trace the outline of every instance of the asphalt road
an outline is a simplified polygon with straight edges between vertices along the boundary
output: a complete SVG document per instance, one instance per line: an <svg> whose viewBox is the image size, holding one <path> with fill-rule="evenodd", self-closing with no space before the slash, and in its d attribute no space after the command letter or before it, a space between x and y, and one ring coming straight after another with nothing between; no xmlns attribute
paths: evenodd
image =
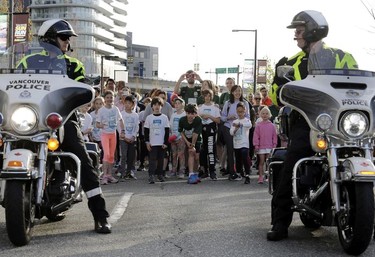
<svg viewBox="0 0 375 257"><path fill-rule="evenodd" d="M63 221L52 223L44 218L35 226L33 238L29 245L22 247L14 247L8 240L5 226L4 209L0 208L0 256L22 257L27 256L78 256L82 257L107 256L133 256L137 257L160 256L192 256L196 257L227 256L239 257L246 256L345 256L338 239L336 228L323 228L313 231L304 228L296 213L289 231L289 239L278 242L268 242L265 237L270 227L270 196L267 191L267 185L258 185L254 175L249 186L240 181L229 181L223 177L217 181L205 180L196 185L190 185L181 180L171 179L164 183L148 184L146 172L138 172L138 180L134 180L102 186L107 202L107 207L111 214L111 221L113 225L113 233L108 235L100 235L93 232L93 221L85 200L70 210ZM375 256L375 241L372 241L368 249L362 256Z"/></svg>

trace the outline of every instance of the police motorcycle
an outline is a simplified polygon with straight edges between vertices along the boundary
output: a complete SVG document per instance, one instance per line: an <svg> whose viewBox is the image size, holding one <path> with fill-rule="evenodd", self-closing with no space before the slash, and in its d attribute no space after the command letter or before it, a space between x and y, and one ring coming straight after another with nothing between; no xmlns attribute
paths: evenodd
<svg viewBox="0 0 375 257"><path fill-rule="evenodd" d="M287 138L289 129L288 116L291 110L297 110L307 122L310 128L310 143L316 155L301 159L295 164L292 177L293 203L293 211L298 212L300 219L305 227L315 229L324 226L336 226L340 243L345 252L349 254L359 255L366 250L371 240L374 224L374 195L375 167L373 163L373 154L375 127L375 72L362 70L334 69L321 65L315 60L309 60L309 74L304 80L293 81L293 68L289 66L280 66L277 70L278 76L289 80L281 89L279 94L282 105L278 119L280 135ZM272 152L268 161L269 183L269 193L273 194L279 178L286 152L286 148L275 148Z"/></svg>
<svg viewBox="0 0 375 257"><path fill-rule="evenodd" d="M64 218L62 214L70 208L75 203L80 202L81 193L80 178L81 170L80 159L74 154L61 151L59 147L64 137L63 126L76 109L92 101L94 96L94 91L91 86L70 79L66 74L66 62L62 59L56 58L47 66L41 62L42 68L36 63L28 69L15 68L21 58L27 55L42 51L47 45L26 43L13 46L0 56L0 164L0 203L5 209L6 228L10 241L17 246L27 245L32 237L35 220L46 216L50 221L58 221ZM53 51L59 51L56 47Z"/></svg>

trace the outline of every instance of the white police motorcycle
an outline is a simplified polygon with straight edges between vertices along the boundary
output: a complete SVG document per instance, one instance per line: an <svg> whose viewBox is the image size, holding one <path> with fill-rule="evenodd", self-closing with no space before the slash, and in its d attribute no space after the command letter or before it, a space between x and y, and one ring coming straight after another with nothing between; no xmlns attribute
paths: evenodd
<svg viewBox="0 0 375 257"><path fill-rule="evenodd" d="M79 202L81 193L80 180L81 167L79 158L74 154L59 150L59 145L63 138L62 128L64 124L77 108L92 101L94 96L94 90L88 85L69 79L67 75L65 62L56 58L55 62L48 67L39 67L35 64L28 69L16 69L16 65L23 56L42 51L42 46L29 44L21 44L11 48L5 53L1 55L0 70L0 142L1 146L0 155L0 203L5 209L6 226L9 239L16 246L26 245L31 239L35 219L40 219L45 216L52 221L57 221L63 218L61 214L70 208L74 203Z"/></svg>
<svg viewBox="0 0 375 257"><path fill-rule="evenodd" d="M281 135L287 138L288 126L288 114L291 109L298 111L307 122L310 127L310 143L316 155L301 159L294 165L292 180L294 211L299 213L302 223L309 228L318 228L322 226L336 226L340 242L345 252L349 254L359 255L366 250L371 240L374 226L374 195L375 167L373 163L373 157L375 126L375 73L371 71L321 68L310 71L308 76L304 80L287 82L280 91L280 100L285 106L280 110L279 125ZM276 187L286 152L286 148L275 148L268 159L269 182L269 193L273 193ZM289 66L280 66L277 71L279 77L289 78L293 76L293 69Z"/></svg>

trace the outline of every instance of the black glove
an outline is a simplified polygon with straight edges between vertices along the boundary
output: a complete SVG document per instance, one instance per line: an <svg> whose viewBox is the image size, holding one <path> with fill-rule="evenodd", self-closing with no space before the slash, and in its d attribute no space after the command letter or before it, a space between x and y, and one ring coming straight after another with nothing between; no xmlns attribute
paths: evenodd
<svg viewBox="0 0 375 257"><path fill-rule="evenodd" d="M281 102L279 100L279 92L283 85L288 82L285 78L281 78L277 76L277 68L280 66L285 65L288 59L287 57L283 57L276 63L275 68L275 73L274 78L272 84L272 90L277 92L273 92L271 93L277 96L276 101L277 99L277 104L278 106L282 106ZM277 86L274 85L276 84Z"/></svg>

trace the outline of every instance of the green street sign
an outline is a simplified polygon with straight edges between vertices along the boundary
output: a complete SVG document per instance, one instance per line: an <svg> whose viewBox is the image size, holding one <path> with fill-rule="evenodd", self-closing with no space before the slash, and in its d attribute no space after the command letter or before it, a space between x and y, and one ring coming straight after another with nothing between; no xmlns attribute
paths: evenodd
<svg viewBox="0 0 375 257"><path fill-rule="evenodd" d="M238 73L238 67L229 67L228 69L228 73Z"/></svg>
<svg viewBox="0 0 375 257"><path fill-rule="evenodd" d="M222 74L227 73L227 68L216 68L215 70L216 74Z"/></svg>

